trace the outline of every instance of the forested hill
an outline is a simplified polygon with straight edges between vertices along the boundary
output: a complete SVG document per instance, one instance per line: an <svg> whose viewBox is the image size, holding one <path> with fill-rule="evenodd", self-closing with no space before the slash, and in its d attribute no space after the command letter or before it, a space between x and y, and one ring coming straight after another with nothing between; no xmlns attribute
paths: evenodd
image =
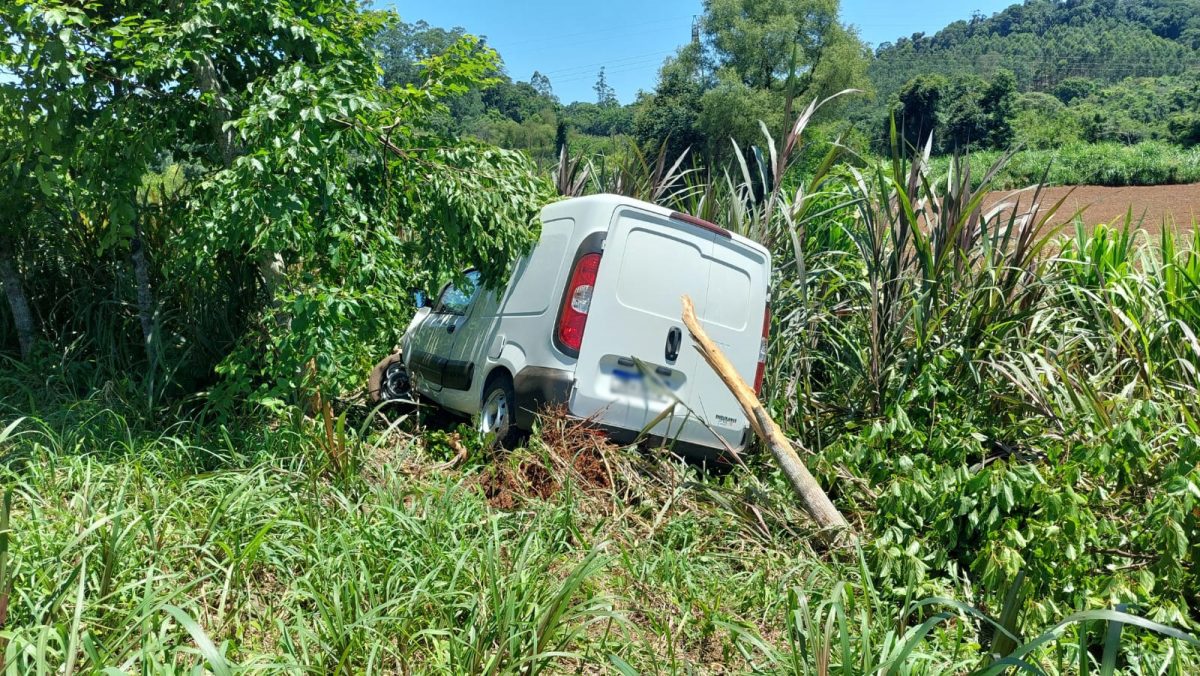
<svg viewBox="0 0 1200 676"><path fill-rule="evenodd" d="M1026 0L987 18L978 13L968 20L956 21L931 37L920 33L878 46L870 72L876 91L884 101L918 74L960 75L969 73L989 77L1002 68L1014 72L1019 90L1046 92L1068 78L1082 78L1104 83L1118 82L1127 78L1180 74L1200 68L1200 0Z"/></svg>

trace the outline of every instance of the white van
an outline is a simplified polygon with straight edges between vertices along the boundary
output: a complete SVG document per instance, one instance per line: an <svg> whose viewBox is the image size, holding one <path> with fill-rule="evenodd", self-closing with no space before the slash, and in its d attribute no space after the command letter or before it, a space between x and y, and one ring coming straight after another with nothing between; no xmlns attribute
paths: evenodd
<svg viewBox="0 0 1200 676"><path fill-rule="evenodd" d="M623 442L644 435L674 443L687 454L711 457L726 449L741 450L749 441L749 424L736 400L693 347L681 319L681 296L690 295L705 329L747 381L761 386L767 340L770 255L762 246L706 221L626 197L603 195L559 201L543 209L540 241L517 264L508 285L494 290L475 272L467 272L465 288L447 284L430 307L421 307L402 338L401 353L381 363L372 378L372 395L377 399L407 399L409 385L417 395L453 412L478 418L480 431L509 443L518 429L529 429L539 408L562 404L572 416L594 421Z"/></svg>

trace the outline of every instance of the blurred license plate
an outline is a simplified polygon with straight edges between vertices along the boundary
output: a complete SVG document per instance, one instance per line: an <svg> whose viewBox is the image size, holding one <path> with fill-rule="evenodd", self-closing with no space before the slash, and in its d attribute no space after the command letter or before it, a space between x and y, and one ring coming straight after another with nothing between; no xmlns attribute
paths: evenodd
<svg viewBox="0 0 1200 676"><path fill-rule="evenodd" d="M613 394L631 397L645 398L650 400L661 401L670 399L665 393L659 392L660 388L648 382L641 373L619 370L613 370L610 390ZM662 382L665 386L670 387L669 382Z"/></svg>

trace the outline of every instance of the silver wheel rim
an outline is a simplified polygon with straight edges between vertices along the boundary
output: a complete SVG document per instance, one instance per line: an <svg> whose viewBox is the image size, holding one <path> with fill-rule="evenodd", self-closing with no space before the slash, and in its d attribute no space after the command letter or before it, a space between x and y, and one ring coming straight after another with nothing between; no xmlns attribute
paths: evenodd
<svg viewBox="0 0 1200 676"><path fill-rule="evenodd" d="M485 402L481 412L480 421L480 430L483 435L493 434L498 439L503 438L507 433L510 423L510 409L507 394L503 389L495 389L489 396Z"/></svg>
<svg viewBox="0 0 1200 676"><path fill-rule="evenodd" d="M406 372L402 363L396 362L387 367L384 372L382 385L380 389L382 390L383 398L391 400L401 399L408 396L409 386L408 377Z"/></svg>

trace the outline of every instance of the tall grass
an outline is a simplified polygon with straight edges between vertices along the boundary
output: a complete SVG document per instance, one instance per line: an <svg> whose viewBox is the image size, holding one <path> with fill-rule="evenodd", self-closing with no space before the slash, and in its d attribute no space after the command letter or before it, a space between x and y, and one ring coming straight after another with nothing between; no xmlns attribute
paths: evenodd
<svg viewBox="0 0 1200 676"><path fill-rule="evenodd" d="M1108 186L1146 186L1183 184L1200 182L1200 148L1187 148L1156 141L1149 141L1131 145L1105 143L1097 144L1073 144L1050 150L1024 149L1014 154L1005 164L993 185L994 189L1004 190L1022 188L1042 181L1055 186L1091 185ZM970 154L970 164L976 176L983 176L983 170L1007 154L1000 151L982 151ZM947 173L952 157L943 157L933 160L932 165L935 174L943 177Z"/></svg>
<svg viewBox="0 0 1200 676"><path fill-rule="evenodd" d="M861 553L826 560L806 546L806 529L781 487L748 476L706 477L667 457L651 458L611 447L606 454L619 481L606 491L561 475L561 491L540 499L533 489L510 511L490 508L477 486L488 465L476 457L461 472L436 470L432 450L402 439L353 446L363 455L362 472L350 477L328 474L315 429L298 448L271 433L255 441L264 453L242 454L237 447L252 440L230 435L227 447L197 448L187 427L172 436L153 435L92 402L81 402L80 416L61 431L34 418L21 419L2 436L7 459L25 458L20 470L5 470L9 495L0 514L0 577L7 581L7 616L0 634L5 673L100 672L178 673L200 668L215 673L538 673L607 668L619 673L681 673L719 669L799 674L988 671L993 619L957 600L899 603L877 586L875 573ZM1092 613L1039 636L1037 626L1013 628L1026 661L1053 673L1068 673L1073 665L1100 659L1079 650L1083 621L1126 623L1126 634L1164 632L1167 650L1125 651L1122 658L1134 673L1186 673L1198 664L1187 637L1127 614ZM551 450L536 436L528 449L498 463L538 463ZM115 429L123 429L127 444L95 454L89 448ZM218 469L200 470L187 460L189 452L217 457Z"/></svg>

